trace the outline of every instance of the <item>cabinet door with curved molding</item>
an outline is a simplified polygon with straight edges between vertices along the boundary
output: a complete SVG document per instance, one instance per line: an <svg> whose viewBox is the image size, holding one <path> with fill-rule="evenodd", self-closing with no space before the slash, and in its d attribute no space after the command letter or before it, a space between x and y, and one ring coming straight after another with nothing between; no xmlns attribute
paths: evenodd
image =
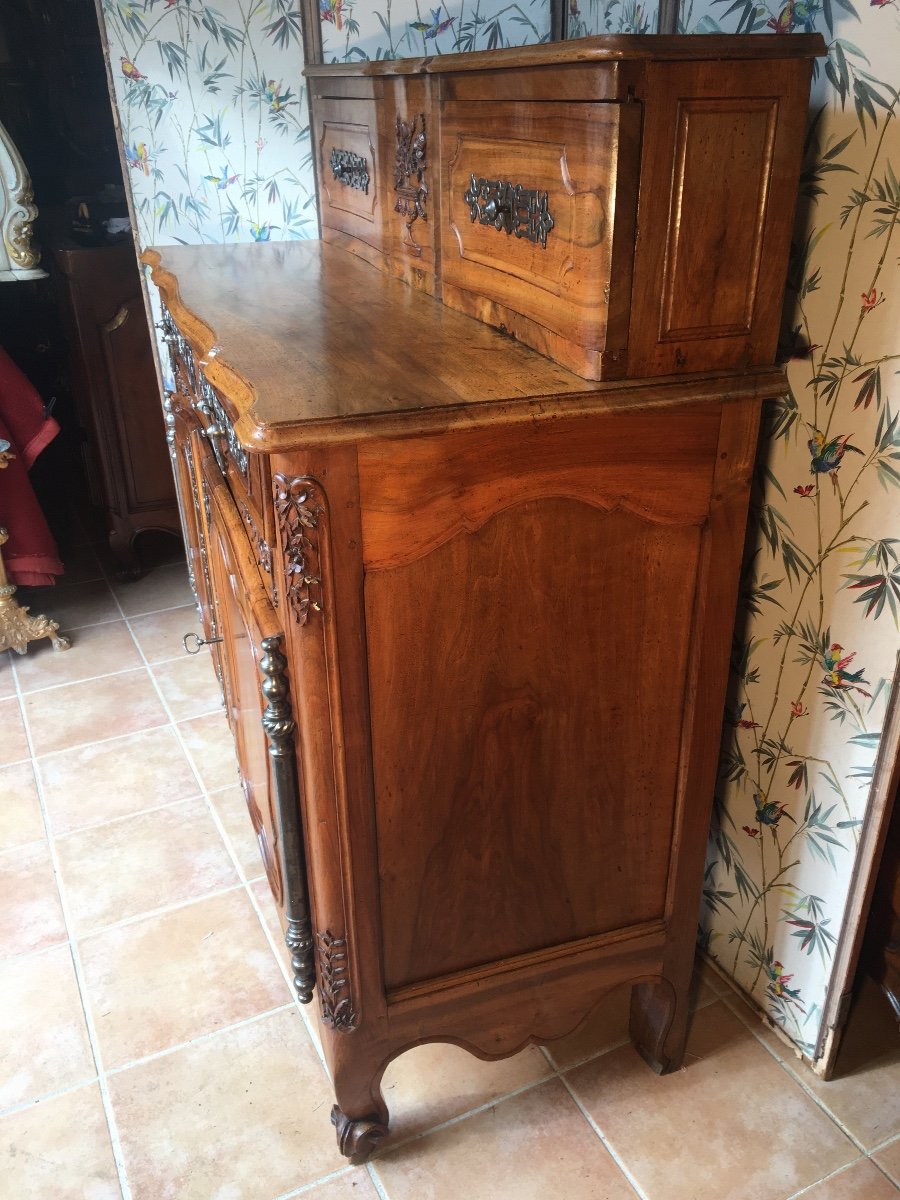
<svg viewBox="0 0 900 1200"><path fill-rule="evenodd" d="M271 777L267 738L263 724L264 704L260 666L264 654L263 641L280 635L280 627L238 512L206 439L196 431L190 441L198 473L201 524L206 547L214 625L219 642L211 647L221 658L226 713L234 735L241 783L271 890L279 906L284 904L284 882L279 861L280 829Z"/></svg>
<svg viewBox="0 0 900 1200"><path fill-rule="evenodd" d="M678 804L693 623L720 426L720 407L697 405L602 418L365 445L359 453L372 746L385 982L389 996L427 981L625 929L665 925Z"/></svg>

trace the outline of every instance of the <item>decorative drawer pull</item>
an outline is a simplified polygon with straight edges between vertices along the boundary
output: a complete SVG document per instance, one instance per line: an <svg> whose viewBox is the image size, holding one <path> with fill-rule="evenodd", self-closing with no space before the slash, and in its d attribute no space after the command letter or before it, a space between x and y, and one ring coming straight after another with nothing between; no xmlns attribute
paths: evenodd
<svg viewBox="0 0 900 1200"><path fill-rule="evenodd" d="M370 181L367 160L358 154L343 149L333 148L330 155L330 163L333 176L336 181L367 194Z"/></svg>
<svg viewBox="0 0 900 1200"><path fill-rule="evenodd" d="M193 655L197 654L202 646L223 642L224 638L220 637L216 637L205 640L194 632L189 632L183 636L182 640L184 649L187 653Z"/></svg>
<svg viewBox="0 0 900 1200"><path fill-rule="evenodd" d="M491 226L510 235L527 239L546 248L548 234L555 224L548 208L548 193L498 180L494 181L476 177L473 173L463 199L468 206L471 221Z"/></svg>

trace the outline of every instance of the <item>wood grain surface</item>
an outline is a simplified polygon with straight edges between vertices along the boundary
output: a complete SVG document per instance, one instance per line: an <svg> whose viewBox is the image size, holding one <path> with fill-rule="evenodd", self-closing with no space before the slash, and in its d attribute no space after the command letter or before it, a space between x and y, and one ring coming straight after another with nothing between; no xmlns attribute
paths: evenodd
<svg viewBox="0 0 900 1200"><path fill-rule="evenodd" d="M325 443L464 428L483 421L535 423L578 412L623 411L753 395L777 396L785 392L784 374L776 367L702 374L685 379L628 380L621 383L590 383L485 325L446 308L334 246L312 241L282 244L174 247L144 252L154 280L207 375L223 395L238 434L248 449L276 451L296 446L299 438Z"/></svg>
<svg viewBox="0 0 900 1200"><path fill-rule="evenodd" d="M691 610L700 536L697 527L654 526L625 513L604 514L574 500L528 500L497 515L475 534L457 536L413 564L367 575L366 598L385 980L389 989L664 916L688 628L668 615Z"/></svg>

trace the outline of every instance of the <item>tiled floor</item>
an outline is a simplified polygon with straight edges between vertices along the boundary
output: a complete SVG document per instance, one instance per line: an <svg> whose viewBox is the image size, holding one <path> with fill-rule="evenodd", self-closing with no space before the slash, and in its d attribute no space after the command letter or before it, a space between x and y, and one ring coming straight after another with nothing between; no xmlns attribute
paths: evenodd
<svg viewBox="0 0 900 1200"><path fill-rule="evenodd" d="M827 1085L812 1077L713 974L699 973L686 1070L659 1080L643 1065L626 1041L627 994L615 992L584 1028L560 1044L487 1065L450 1046L421 1046L393 1064L385 1081L394 1137L367 1168L347 1167L337 1152L329 1119L330 1087L318 1053L314 1014L292 1003L277 925L246 814L214 678L207 657L185 658L179 639L197 626L182 565L159 566L136 584L107 583L97 554L85 543L70 560L80 579L36 600L61 622L74 647L63 655L37 644L24 659L0 656L0 1195L16 1200L269 1200L304 1195L316 1200L607 1200L639 1196L649 1200L890 1200L900 1180L900 1046L888 1015L853 1025L843 1077Z"/></svg>

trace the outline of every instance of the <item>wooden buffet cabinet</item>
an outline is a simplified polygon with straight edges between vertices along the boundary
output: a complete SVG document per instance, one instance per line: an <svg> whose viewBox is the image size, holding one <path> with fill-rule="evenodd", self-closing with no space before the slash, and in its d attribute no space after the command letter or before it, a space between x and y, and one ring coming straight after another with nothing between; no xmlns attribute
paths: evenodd
<svg viewBox="0 0 900 1200"><path fill-rule="evenodd" d="M304 1002L317 995L337 1102L332 1114L342 1151L359 1160L386 1134L388 1116L379 1083L389 1059L420 1042L446 1039L489 1059L572 1032L609 989L631 980L633 1042L657 1072L682 1062L696 921L760 402L785 388L774 354L812 61L820 38L601 38L525 51L310 70L322 218L321 242L169 248L146 255L162 294L176 389L166 402L168 432L189 535L191 572L238 748L242 781Z"/></svg>

